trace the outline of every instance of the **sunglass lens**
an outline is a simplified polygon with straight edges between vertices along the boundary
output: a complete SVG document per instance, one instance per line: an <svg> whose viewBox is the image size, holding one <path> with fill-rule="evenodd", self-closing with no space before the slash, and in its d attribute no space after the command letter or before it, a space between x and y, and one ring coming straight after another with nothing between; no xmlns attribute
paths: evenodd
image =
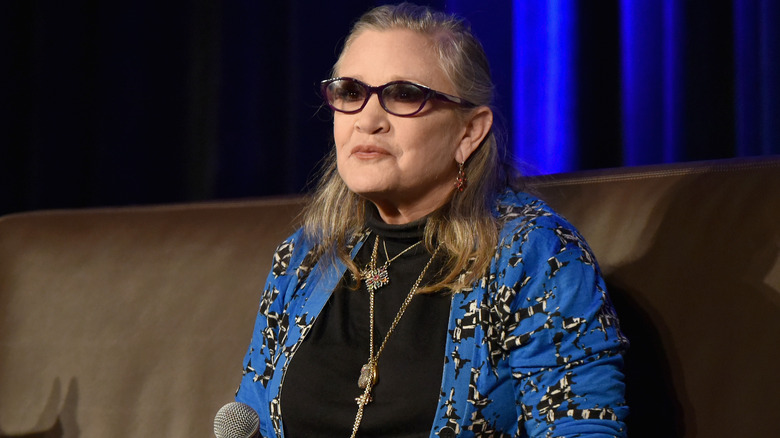
<svg viewBox="0 0 780 438"><path fill-rule="evenodd" d="M383 99L386 106L394 113L401 115L407 115L417 112L425 101L426 94L425 90L413 84L407 83L400 83L388 86L383 91Z"/></svg>
<svg viewBox="0 0 780 438"><path fill-rule="evenodd" d="M354 111L361 107L365 99L366 91L362 85L354 81L342 80L338 80L329 84L327 88L328 99L330 104L337 109L344 111Z"/></svg>

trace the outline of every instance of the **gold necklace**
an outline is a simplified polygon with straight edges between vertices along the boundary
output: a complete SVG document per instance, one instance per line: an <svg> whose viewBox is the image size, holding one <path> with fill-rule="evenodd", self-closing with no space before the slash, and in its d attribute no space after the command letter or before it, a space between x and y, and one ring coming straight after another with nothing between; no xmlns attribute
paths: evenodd
<svg viewBox="0 0 780 438"><path fill-rule="evenodd" d="M376 353L374 355L374 304L375 290L379 287L369 287L368 280L366 283L369 294L370 332L370 352L368 362L361 369L360 376L358 380L358 386L365 391L355 399L358 405L358 409L353 427L351 438L355 438L362 419L365 406L372 401L371 393L372 389L378 382L378 364L379 358L387 343L387 342L416 293L423 278L439 250L439 245L436 249L416 280L401 306ZM378 244L375 241L374 252L375 257Z"/></svg>
<svg viewBox="0 0 780 438"><path fill-rule="evenodd" d="M416 242L402 251L391 259L388 254L385 242L383 240L383 245L386 257L386 261L381 267L376 267L377 252L380 238L377 234L374 245L371 258L369 264L365 269L361 271L361 277L365 280L366 285L370 292L375 291L389 283L390 279L389 280L388 268L391 263L398 258L421 243L421 241Z"/></svg>

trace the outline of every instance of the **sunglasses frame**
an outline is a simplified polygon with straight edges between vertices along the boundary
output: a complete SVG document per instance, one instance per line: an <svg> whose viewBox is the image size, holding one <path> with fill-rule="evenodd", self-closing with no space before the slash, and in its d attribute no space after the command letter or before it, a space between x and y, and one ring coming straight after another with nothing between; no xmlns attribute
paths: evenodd
<svg viewBox="0 0 780 438"><path fill-rule="evenodd" d="M354 114L362 111L367 104L372 94L376 94L383 109L390 114L401 117L410 117L419 113L425 106L428 101L434 98L446 102L452 103L467 108L478 106L459 97L440 92L418 83L402 80L392 81L380 86L371 86L357 79L349 77L336 77L321 81L320 86L320 91L325 102L332 110L347 114ZM387 87L400 84L410 85L421 89L424 93L424 97L418 109L411 113L405 114L401 114L391 111L385 103L382 93ZM367 91L364 101L357 109L348 111L337 108L332 105L329 98L328 87L336 81L348 81L360 85L363 89Z"/></svg>

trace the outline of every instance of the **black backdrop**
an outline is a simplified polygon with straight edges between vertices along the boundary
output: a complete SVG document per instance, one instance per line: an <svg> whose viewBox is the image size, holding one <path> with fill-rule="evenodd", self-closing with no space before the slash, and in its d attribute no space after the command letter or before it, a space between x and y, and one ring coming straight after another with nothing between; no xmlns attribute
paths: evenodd
<svg viewBox="0 0 780 438"><path fill-rule="evenodd" d="M272 2L195 0L118 2L93 0L50 1L8 0L0 2L0 52L4 61L0 75L0 100L3 110L0 126L0 213L37 209L195 201L304 192L318 162L330 146L330 114L321 109L316 84L327 76L343 36L357 15L379 2L353 0ZM738 147L734 42L734 8L745 1L727 2L686 2L686 36L683 43L692 55L684 67L692 85L681 94L689 109L682 150L674 155L678 161L780 153L777 143L754 151ZM619 20L620 1L585 1L576 3L578 46L577 169L631 165L624 154L621 116ZM504 0L446 2L442 0L423 3L464 13L488 48L499 92L513 89L507 70L512 31L506 28L513 2ZM504 96L497 103L505 118L512 119L513 107ZM778 125L767 122L761 127L777 137ZM775 59L772 51L763 54Z"/></svg>

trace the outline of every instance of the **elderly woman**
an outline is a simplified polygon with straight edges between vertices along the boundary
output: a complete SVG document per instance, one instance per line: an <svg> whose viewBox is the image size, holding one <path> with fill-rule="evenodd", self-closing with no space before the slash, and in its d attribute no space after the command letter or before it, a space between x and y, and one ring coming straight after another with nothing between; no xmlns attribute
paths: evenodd
<svg viewBox="0 0 780 438"><path fill-rule="evenodd" d="M333 114L334 148L312 200L304 213L304 226L278 247L263 295L236 400L252 406L259 414L262 436L390 436L394 437L511 436L624 436L625 407L621 351L626 346L592 252L574 228L540 200L517 189L519 181L502 167L492 125L492 85L486 55L465 24L451 16L408 4L378 7L362 16L351 31L329 79L322 82L322 93Z"/></svg>

